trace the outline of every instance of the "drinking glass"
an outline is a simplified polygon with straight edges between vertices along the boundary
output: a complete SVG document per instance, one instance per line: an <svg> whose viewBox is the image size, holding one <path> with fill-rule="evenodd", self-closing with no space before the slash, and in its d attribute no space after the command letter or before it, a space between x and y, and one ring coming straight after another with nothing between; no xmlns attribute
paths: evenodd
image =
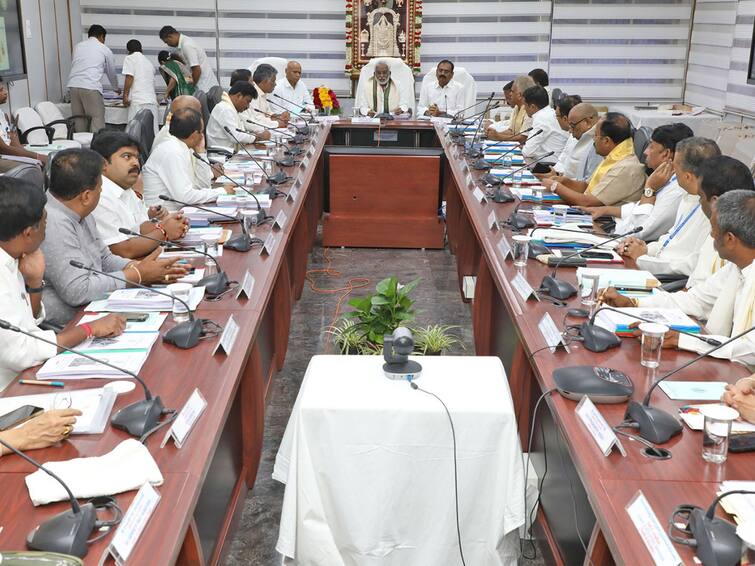
<svg viewBox="0 0 755 566"><path fill-rule="evenodd" d="M513 182L512 184L513 188L521 188L522 186L522 173L521 171L517 171L517 172L513 174Z"/></svg>
<svg viewBox="0 0 755 566"><path fill-rule="evenodd" d="M557 225L565 224L567 221L567 214L569 207L568 205L560 204L554 204L553 207L554 224Z"/></svg>
<svg viewBox="0 0 755 566"><path fill-rule="evenodd" d="M642 334L641 341L641 365L645 367L655 369L660 365L660 361L662 350L664 335L670 329L663 324L643 322L638 326Z"/></svg>
<svg viewBox="0 0 755 566"><path fill-rule="evenodd" d="M529 248L529 243L532 239L529 235L513 235L514 249L514 265L518 267L523 267L527 264Z"/></svg>
<svg viewBox="0 0 755 566"><path fill-rule="evenodd" d="M543 189L545 188L541 185L533 185L531 188L532 196L535 200L534 209L542 209Z"/></svg>
<svg viewBox="0 0 755 566"><path fill-rule="evenodd" d="M597 302L598 298L600 275L583 275L580 280L580 295L581 303L586 306L593 307Z"/></svg>
<svg viewBox="0 0 755 566"><path fill-rule="evenodd" d="M175 298L180 299L188 303L191 291L193 287L190 283L175 283L167 286L168 293L174 298L172 306L172 318L177 324L188 321L190 319L189 312L184 304Z"/></svg>
<svg viewBox="0 0 755 566"><path fill-rule="evenodd" d="M216 235L206 234L200 237L203 247L204 252L214 257L218 256L219 252L218 243L219 239ZM216 274L216 263L209 258L205 256L204 266L205 270L204 275L206 276Z"/></svg>
<svg viewBox="0 0 755 566"><path fill-rule="evenodd" d="M738 411L725 405L718 404L704 405L701 409L704 419L702 450L702 456L705 461L717 464L723 464L727 459L729 439L731 431L732 423L739 415Z"/></svg>
<svg viewBox="0 0 755 566"><path fill-rule="evenodd" d="M257 227L258 215L257 209L244 209L240 211L242 223L247 234L251 237L253 237Z"/></svg>

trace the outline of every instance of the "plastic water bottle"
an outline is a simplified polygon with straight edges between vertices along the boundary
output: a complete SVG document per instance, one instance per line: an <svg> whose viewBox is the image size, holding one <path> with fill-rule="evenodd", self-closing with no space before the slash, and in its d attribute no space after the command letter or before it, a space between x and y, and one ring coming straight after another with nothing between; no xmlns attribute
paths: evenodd
<svg viewBox="0 0 755 566"><path fill-rule="evenodd" d="M513 188L521 188L522 186L522 173L521 171L517 171L517 172L513 174Z"/></svg>

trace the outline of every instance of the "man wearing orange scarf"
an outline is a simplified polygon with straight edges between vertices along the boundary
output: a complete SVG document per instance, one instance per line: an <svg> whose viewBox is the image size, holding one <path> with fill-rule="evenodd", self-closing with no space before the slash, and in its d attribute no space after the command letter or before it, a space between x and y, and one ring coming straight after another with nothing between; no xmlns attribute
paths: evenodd
<svg viewBox="0 0 755 566"><path fill-rule="evenodd" d="M588 182L566 179L561 182L553 182L550 189L568 204L584 206L605 206L618 205L636 201L641 195L646 177L643 164L637 158L632 140L632 131L631 124L627 117L619 113L608 112L597 124L594 141L596 152L604 158Z"/></svg>

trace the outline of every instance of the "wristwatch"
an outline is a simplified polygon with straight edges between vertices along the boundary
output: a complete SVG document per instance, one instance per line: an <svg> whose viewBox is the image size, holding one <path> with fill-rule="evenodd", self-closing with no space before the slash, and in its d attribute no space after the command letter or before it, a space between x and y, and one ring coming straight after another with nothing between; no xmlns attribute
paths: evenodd
<svg viewBox="0 0 755 566"><path fill-rule="evenodd" d="M36 288L29 287L28 285L25 285L25 289L27 293L32 294L42 293L45 286L45 283L43 279L41 286Z"/></svg>
<svg viewBox="0 0 755 566"><path fill-rule="evenodd" d="M651 188L647 186L646 186L643 193L645 198L650 198L654 196L655 196L655 191Z"/></svg>

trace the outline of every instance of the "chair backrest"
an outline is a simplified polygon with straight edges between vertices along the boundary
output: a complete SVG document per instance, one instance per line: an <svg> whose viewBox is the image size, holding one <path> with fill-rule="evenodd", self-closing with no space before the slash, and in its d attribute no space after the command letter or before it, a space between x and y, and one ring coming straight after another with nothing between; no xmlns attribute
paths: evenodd
<svg viewBox="0 0 755 566"><path fill-rule="evenodd" d="M221 101L224 90L220 86L216 85L209 89L207 96L207 100L208 110L210 114L211 114L216 104L217 104Z"/></svg>
<svg viewBox="0 0 755 566"><path fill-rule="evenodd" d="M641 163L645 163L645 157L644 152L651 140L652 129L647 126L643 126L636 129L633 138L634 149L637 157Z"/></svg>
<svg viewBox="0 0 755 566"><path fill-rule="evenodd" d="M371 59L362 69L360 75L357 90L359 92L362 83L374 75L375 66L379 62L384 62L388 65L391 72L391 78L396 82L400 89L406 89L410 94L410 99L412 116L416 116L416 100L414 84L415 80L411 68L407 65L399 58L380 57Z"/></svg>
<svg viewBox="0 0 755 566"><path fill-rule="evenodd" d="M58 107L50 101L42 101L35 105L35 109L45 125L49 124L54 121L63 120L64 117ZM61 123L52 126L54 132L53 139L67 139L68 133L68 128L66 124Z"/></svg>
<svg viewBox="0 0 755 566"><path fill-rule="evenodd" d="M126 125L126 133L137 141L139 145L141 163L145 163L151 150L154 140L154 116L150 110L145 108L137 112L133 119Z"/></svg>
<svg viewBox="0 0 755 566"><path fill-rule="evenodd" d="M477 96L477 92L476 81L464 67L455 66L453 79L461 84L464 88L465 95L464 106L465 108L471 106L475 103ZM422 87L427 82L434 80L436 77L437 65L432 67L430 71L423 76Z"/></svg>
<svg viewBox="0 0 755 566"><path fill-rule="evenodd" d="M277 78L279 81L285 73L285 69L288 63L287 59L279 57L264 57L258 59L253 62L249 69L253 74L257 67L261 64L269 64L273 66L277 70L278 74Z"/></svg>
<svg viewBox="0 0 755 566"><path fill-rule="evenodd" d="M28 133L25 142L22 138L22 143L38 145L45 145L49 144L49 139L46 133L42 119L33 108L27 107L23 107L16 110L15 114L18 130L20 135L32 128L41 128Z"/></svg>
<svg viewBox="0 0 755 566"><path fill-rule="evenodd" d="M551 92L551 97L552 105L555 109L555 107L563 98L568 95L559 88L553 88Z"/></svg>
<svg viewBox="0 0 755 566"><path fill-rule="evenodd" d="M196 90L193 96L199 100L201 107L202 111L202 116L205 128L206 128L209 120L210 114L208 103L208 96L204 91L200 90Z"/></svg>
<svg viewBox="0 0 755 566"><path fill-rule="evenodd" d="M31 182L41 189L45 189L45 181L43 173L39 166L26 163L22 163L2 174L2 176L25 180Z"/></svg>

